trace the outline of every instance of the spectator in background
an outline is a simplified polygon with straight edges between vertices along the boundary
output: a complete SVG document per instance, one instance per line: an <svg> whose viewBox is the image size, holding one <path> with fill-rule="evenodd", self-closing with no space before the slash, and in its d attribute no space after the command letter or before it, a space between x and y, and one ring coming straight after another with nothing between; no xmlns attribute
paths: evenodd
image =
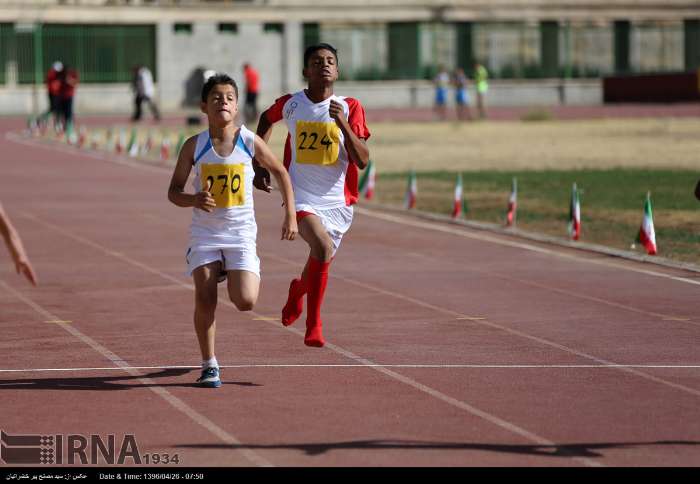
<svg viewBox="0 0 700 484"><path fill-rule="evenodd" d="M62 119L65 131L70 132L73 126L73 104L76 88L79 82L79 76L77 70L65 64L63 70L59 73L58 78L60 81L60 92L59 97L60 111L60 115Z"/></svg>
<svg viewBox="0 0 700 484"><path fill-rule="evenodd" d="M46 76L46 81L49 103L49 108L40 118L40 123L46 123L49 117L53 116L54 126L57 126L60 118L60 96L61 82L58 75L63 71L63 64L59 61L55 61L49 69Z"/></svg>
<svg viewBox="0 0 700 484"><path fill-rule="evenodd" d="M153 100L155 92L153 77L151 72L145 65L139 65L134 68L134 75L132 81L132 88L134 92L134 113L132 117L132 121L139 121L142 116L142 103L146 102L148 104L155 121L160 121L160 114L157 106Z"/></svg>
<svg viewBox="0 0 700 484"><path fill-rule="evenodd" d="M258 115L257 100L259 89L259 74L257 70L253 68L247 61L243 66L243 70L246 84L246 93L244 109L244 117L246 123L251 123L257 120Z"/></svg>
<svg viewBox="0 0 700 484"><path fill-rule="evenodd" d="M450 82L450 76L444 66L440 66L437 74L434 79L435 91L435 104L434 108L438 119L445 120L447 117L446 105L447 101L448 89Z"/></svg>
<svg viewBox="0 0 700 484"><path fill-rule="evenodd" d="M468 80L463 69L461 68L457 68L454 73L452 81L455 88L455 99L458 119L463 120L471 120L471 115L469 107L469 100L467 88Z"/></svg>
<svg viewBox="0 0 700 484"><path fill-rule="evenodd" d="M486 115L484 103L484 98L488 90L488 71L484 66L477 62L474 66L474 81L476 86L477 100L477 106L480 118L486 118Z"/></svg>
<svg viewBox="0 0 700 484"><path fill-rule="evenodd" d="M700 180L699 180L696 186L695 191L695 195L698 200L700 200Z"/></svg>
<svg viewBox="0 0 700 484"><path fill-rule="evenodd" d="M0 203L0 233L10 253L15 265L16 272L25 276L30 283L36 286L37 282L36 276L26 253L20 237Z"/></svg>

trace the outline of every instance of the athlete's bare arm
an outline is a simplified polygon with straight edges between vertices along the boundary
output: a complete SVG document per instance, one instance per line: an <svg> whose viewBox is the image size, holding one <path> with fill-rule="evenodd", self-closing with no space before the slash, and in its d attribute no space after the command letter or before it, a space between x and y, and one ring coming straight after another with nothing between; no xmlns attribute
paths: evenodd
<svg viewBox="0 0 700 484"><path fill-rule="evenodd" d="M261 137L255 136L255 152L260 164L274 176L281 191L282 196L285 209L285 218L282 229L282 240L294 240L298 231L296 219L294 195L290 177L283 165L277 159Z"/></svg>
<svg viewBox="0 0 700 484"><path fill-rule="evenodd" d="M36 286L37 284L37 279L27 255L20 237L0 203L0 234L4 240L7 247L15 264L16 272L25 276L29 282Z"/></svg>
<svg viewBox="0 0 700 484"><path fill-rule="evenodd" d="M255 188L269 193L272 189L271 182L270 173L264 168L260 164L254 157L253 159L253 166L255 173L253 184ZM272 131L273 124L268 121L267 115L267 111L264 111L261 115L257 126L256 133L259 137L263 139L266 144L269 141Z"/></svg>
<svg viewBox="0 0 700 484"><path fill-rule="evenodd" d="M177 163L173 173L168 191L168 200L180 207L193 207L198 208L207 212L212 212L216 206L214 199L208 191L204 190L200 191L195 194L191 194L185 193L185 186L193 165L196 142L196 137L190 137L184 144L179 154Z"/></svg>
<svg viewBox="0 0 700 484"><path fill-rule="evenodd" d="M369 160L369 150L364 139L360 138L353 132L345 115L341 104L334 100L330 100L329 115L335 120L345 137L345 146L351 158L360 169L364 169L367 165Z"/></svg>

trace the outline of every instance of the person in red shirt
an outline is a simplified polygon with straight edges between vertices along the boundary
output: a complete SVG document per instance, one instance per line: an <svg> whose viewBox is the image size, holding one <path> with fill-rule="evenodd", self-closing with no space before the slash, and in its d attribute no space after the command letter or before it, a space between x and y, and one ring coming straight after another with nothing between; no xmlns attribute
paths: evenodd
<svg viewBox="0 0 700 484"><path fill-rule="evenodd" d="M79 81L79 76L77 71L73 68L66 65L63 70L59 73L60 87L59 99L60 107L60 114L63 120L66 131L73 125L73 102L76 87Z"/></svg>
<svg viewBox="0 0 700 484"><path fill-rule="evenodd" d="M259 91L259 74L257 70L253 68L247 61L243 66L243 70L246 84L246 93L244 111L245 121L249 123L257 119L258 115L257 98Z"/></svg>
<svg viewBox="0 0 700 484"><path fill-rule="evenodd" d="M49 103L49 107L45 113L41 115L39 119L41 123L46 123L49 117L53 114L53 119L54 125L57 125L60 115L60 96L61 82L58 75L63 71L63 64L59 61L55 61L49 69L46 76L46 81Z"/></svg>

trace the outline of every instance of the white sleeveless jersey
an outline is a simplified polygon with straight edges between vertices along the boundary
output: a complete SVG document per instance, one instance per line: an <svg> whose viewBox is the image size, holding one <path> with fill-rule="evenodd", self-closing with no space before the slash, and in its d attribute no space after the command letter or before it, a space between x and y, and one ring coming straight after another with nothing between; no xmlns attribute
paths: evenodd
<svg viewBox="0 0 700 484"><path fill-rule="evenodd" d="M336 123L329 115L330 100L334 100L340 103L352 131L361 139L369 139L370 133L365 122L365 113L359 101L353 98L333 95L320 103L313 103L303 90L296 93L283 95L266 111L267 120L273 124L284 119L289 132L285 146L284 163L289 172L294 191L297 210L305 210L306 205L323 210L350 206L358 201L358 169L356 164L351 162L345 146L345 136Z"/></svg>
<svg viewBox="0 0 700 484"><path fill-rule="evenodd" d="M255 134L241 125L233 151L228 157L222 157L214 151L208 130L198 134L195 151L193 188L196 193L206 188L207 182L211 184L210 192L216 203L216 207L211 214L194 207L190 232L190 248L204 250L227 248L243 248L256 243L257 227L254 215L253 190L254 171L251 163L255 153L254 144Z"/></svg>

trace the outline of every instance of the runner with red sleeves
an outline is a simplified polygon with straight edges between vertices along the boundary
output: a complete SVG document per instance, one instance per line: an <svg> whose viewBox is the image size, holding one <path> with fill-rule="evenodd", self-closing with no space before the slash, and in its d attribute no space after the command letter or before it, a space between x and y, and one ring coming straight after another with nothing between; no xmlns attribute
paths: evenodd
<svg viewBox="0 0 700 484"><path fill-rule="evenodd" d="M295 322L303 312L303 296L307 295L307 308L306 331L304 342L307 346L322 347L325 343L320 312L328 279L329 266L345 233L349 230L353 217L353 205L358 201L358 169L366 168L370 153L365 141L371 136L365 122L364 109L357 99L334 95L333 88L339 74L337 51L331 45L323 43L308 47L305 52L303 74L308 84L305 90L283 96L261 115L256 133L268 142L274 123L284 120L289 132L284 152L284 163L289 172L295 196L295 206L300 234L310 247L310 253L301 277L291 280L287 302L282 311L282 323L287 326ZM262 168L257 167L254 186L270 192L269 177Z"/></svg>

